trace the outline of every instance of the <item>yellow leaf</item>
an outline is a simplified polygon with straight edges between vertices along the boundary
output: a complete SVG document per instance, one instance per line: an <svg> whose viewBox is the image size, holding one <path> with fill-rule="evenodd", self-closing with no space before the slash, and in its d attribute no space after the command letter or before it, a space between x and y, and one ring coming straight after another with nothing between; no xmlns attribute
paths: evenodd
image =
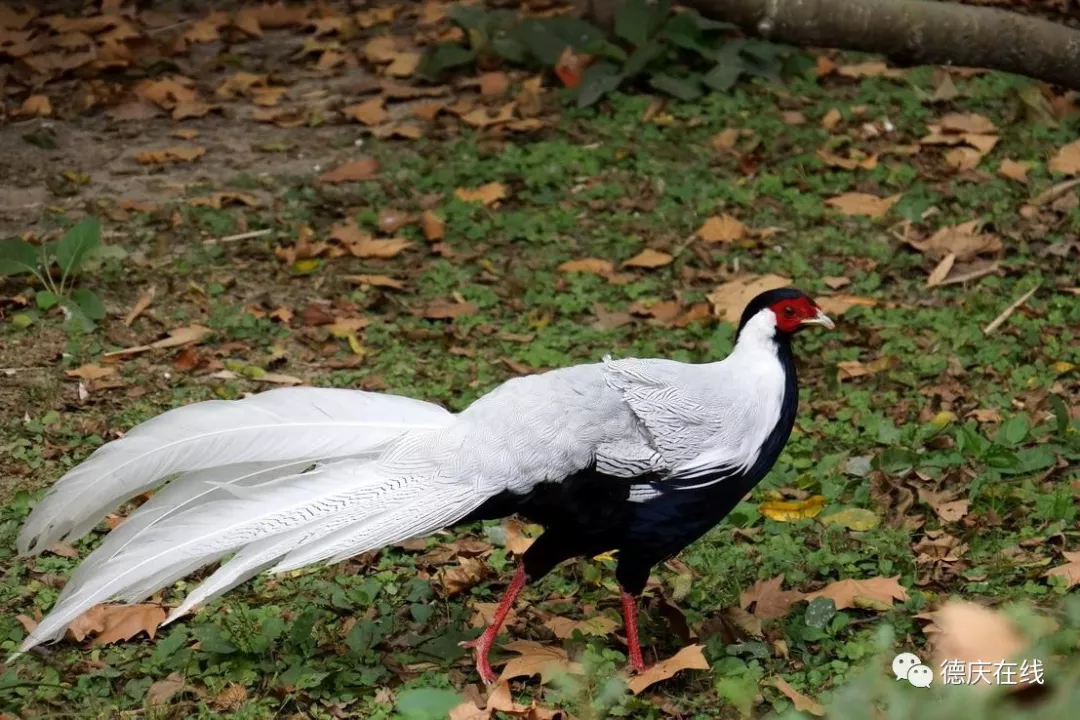
<svg viewBox="0 0 1080 720"><path fill-rule="evenodd" d="M826 501L825 496L815 495L805 500L797 501L768 501L760 504L759 509L762 515L779 522L788 522L796 520L812 518L821 513L824 508Z"/></svg>
<svg viewBox="0 0 1080 720"><path fill-rule="evenodd" d="M293 271L300 275L308 275L314 272L320 265L320 260L316 258L308 258L296 261L293 266Z"/></svg>
<svg viewBox="0 0 1080 720"><path fill-rule="evenodd" d="M879 518L870 510L862 508L849 508L844 510L819 518L820 523L827 525L840 525L856 531L868 531L879 524Z"/></svg>
<svg viewBox="0 0 1080 720"><path fill-rule="evenodd" d="M567 261L558 266L558 270L565 273L584 273L602 275L606 275L611 274L614 270L613 264L607 260L589 257L577 260Z"/></svg>

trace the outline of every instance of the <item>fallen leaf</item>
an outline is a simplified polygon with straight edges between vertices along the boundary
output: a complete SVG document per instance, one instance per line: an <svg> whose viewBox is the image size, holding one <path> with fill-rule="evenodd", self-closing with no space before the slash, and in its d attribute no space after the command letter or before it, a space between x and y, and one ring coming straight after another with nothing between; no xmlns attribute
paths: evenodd
<svg viewBox="0 0 1080 720"><path fill-rule="evenodd" d="M388 75L399 78L408 77L413 75L422 60L422 54L414 52L403 52L395 55L390 64L385 68L384 72Z"/></svg>
<svg viewBox="0 0 1080 720"><path fill-rule="evenodd" d="M592 60L591 56L575 52L568 44L557 60L554 69L555 73L566 87L572 89L578 87L582 81L585 72Z"/></svg>
<svg viewBox="0 0 1080 720"><path fill-rule="evenodd" d="M544 623L544 626L551 630L558 638L563 639L571 638L576 630L584 635L603 636L610 635L618 625L614 620L601 615L597 615L585 620L577 621L561 617L554 617Z"/></svg>
<svg viewBox="0 0 1080 720"><path fill-rule="evenodd" d="M523 534L521 524L517 521L512 519L508 519L503 522L502 526L505 538L504 545L512 554L519 556L523 555L533 543L536 540Z"/></svg>
<svg viewBox="0 0 1080 720"><path fill-rule="evenodd" d="M454 567L446 568L440 571L437 576L440 584L447 596L453 596L471 588L484 580L489 575L489 568L481 559L470 557L457 557L458 565Z"/></svg>
<svg viewBox="0 0 1080 720"><path fill-rule="evenodd" d="M502 648L518 654L506 663L498 679L500 683L519 677L529 677L539 674L541 678L541 684L546 684L562 673L579 674L584 671L579 664L570 661L567 652L561 648L542 645L533 641L517 640L502 646Z"/></svg>
<svg viewBox="0 0 1080 720"><path fill-rule="evenodd" d="M959 225L944 227L935 232L931 237L923 240L906 239L907 243L921 252L934 259L943 258L950 253L955 255L956 262L967 262L982 254L989 254L1001 252L1004 248L999 238L994 234L980 232L982 224L979 220L973 220Z"/></svg>
<svg viewBox="0 0 1080 720"><path fill-rule="evenodd" d="M928 614L934 625L934 631L930 636L930 642L933 648L935 665L940 668L944 662L957 661L965 668L970 668L978 663L992 663L1020 661L1028 645L1004 614L970 602L960 601L950 601L940 608ZM994 686L986 682L970 683L985 692Z"/></svg>
<svg viewBox="0 0 1080 720"><path fill-rule="evenodd" d="M453 319L464 315L476 313L477 309L472 303L464 302L451 302L441 301L433 303L425 308L422 312L423 317L430 319Z"/></svg>
<svg viewBox="0 0 1080 720"><path fill-rule="evenodd" d="M815 716L824 716L825 712L823 707L814 700L800 693L784 680L778 677L773 679L773 684L779 691L793 702L796 711L806 712Z"/></svg>
<svg viewBox="0 0 1080 720"><path fill-rule="evenodd" d="M184 688L185 682L180 673L174 672L164 679L154 682L148 689L145 696L145 701L147 705L152 707L165 705L179 692Z"/></svg>
<svg viewBox="0 0 1080 720"><path fill-rule="evenodd" d="M498 201L507 198L507 191L504 185L498 182L491 182L476 188L459 188L455 190L455 196L463 201L472 203L479 202L486 206L490 206Z"/></svg>
<svg viewBox="0 0 1080 720"><path fill-rule="evenodd" d="M825 516L821 516L818 520L824 525L839 525L858 532L867 531L877 526L880 520L876 514L871 510L863 508L850 508Z"/></svg>
<svg viewBox="0 0 1080 720"><path fill-rule="evenodd" d="M927 287L934 287L943 283L948 276L954 265L956 260L956 254L950 251L939 263L929 275L926 284Z"/></svg>
<svg viewBox="0 0 1080 720"><path fill-rule="evenodd" d="M760 276L756 275L746 275L740 276L717 287L707 297L712 306L714 316L733 324L737 324L740 320L743 311L749 301L759 293L778 288L789 286L792 282L787 278L772 274Z"/></svg>
<svg viewBox="0 0 1080 720"><path fill-rule="evenodd" d="M433 242L441 240L445 237L445 221L431 210L427 210L421 216L421 228L426 240Z"/></svg>
<svg viewBox="0 0 1080 720"><path fill-rule="evenodd" d="M698 237L708 243L731 242L741 239L745 233L745 227L742 222L730 215L725 214L720 216L713 216L707 219L703 225L697 232Z"/></svg>
<svg viewBox="0 0 1080 720"><path fill-rule="evenodd" d="M669 253L647 248L638 254L622 263L623 267L655 268L665 266L673 261L673 257Z"/></svg>
<svg viewBox="0 0 1080 720"><path fill-rule="evenodd" d="M403 282L383 275L347 275L342 277L343 280L357 284L375 287L381 287L399 290L403 290L405 286Z"/></svg>
<svg viewBox="0 0 1080 720"><path fill-rule="evenodd" d="M833 600L837 610L841 610L854 607L876 609L891 608L894 600L905 601L909 598L906 591L899 583L899 575L889 578L878 577L867 580L847 579L832 583L821 590L807 594L804 599L810 601L818 597L826 597Z"/></svg>
<svg viewBox="0 0 1080 720"><path fill-rule="evenodd" d="M481 95L486 96L495 96L504 94L509 87L510 83L509 76L503 72L488 72L481 75L478 79Z"/></svg>
<svg viewBox="0 0 1080 720"><path fill-rule="evenodd" d="M38 94L27 97L18 110L16 114L20 116L28 116L45 117L51 115L53 111L49 98L45 95Z"/></svg>
<svg viewBox="0 0 1080 720"><path fill-rule="evenodd" d="M863 363L859 361L841 361L837 363L838 373L838 380L851 379L872 375L888 370L897 365L897 359L892 356L884 356L869 363Z"/></svg>
<svg viewBox="0 0 1080 720"><path fill-rule="evenodd" d="M741 134L741 130L736 128L727 128L716 135L712 138L711 143L712 147L717 150L729 150L734 148Z"/></svg>
<svg viewBox="0 0 1080 720"><path fill-rule="evenodd" d="M770 500L759 504L759 512L767 518L780 522L788 522L816 517L824 508L826 501L825 496L815 495L805 500L789 501Z"/></svg>
<svg viewBox="0 0 1080 720"><path fill-rule="evenodd" d="M944 158L947 165L957 171L964 172L973 170L977 167L983 156L984 155L974 148L964 147L959 147L950 150L944 154Z"/></svg>
<svg viewBox="0 0 1080 720"><path fill-rule="evenodd" d="M1059 173L1066 175L1073 175L1080 174L1080 140L1076 140L1060 148L1049 161L1047 166L1052 172Z"/></svg>
<svg viewBox="0 0 1080 720"><path fill-rule="evenodd" d="M138 152L135 157L140 164L166 164L180 162L192 162L206 154L206 148L195 146L175 146L159 150Z"/></svg>
<svg viewBox="0 0 1080 720"><path fill-rule="evenodd" d="M857 79L865 77L876 77L899 78L904 76L904 71L900 69L889 69L886 63L879 61L870 61L861 63L836 66L835 73L845 77Z"/></svg>
<svg viewBox="0 0 1080 720"><path fill-rule="evenodd" d="M825 200L826 205L835 208L844 215L856 216L883 217L902 196L899 194L883 198L866 193L850 192Z"/></svg>
<svg viewBox="0 0 1080 720"><path fill-rule="evenodd" d="M825 149L819 149L816 154L828 167L840 168L846 170L854 170L859 168L869 170L876 168L878 164L878 157L874 155L867 156L857 151L849 151L850 157L843 157Z"/></svg>
<svg viewBox="0 0 1080 720"><path fill-rule="evenodd" d="M740 598L740 605L743 609L750 610L752 605L752 612L754 616L763 619L778 618L787 615L793 605L803 599L803 593L796 591L785 591L781 589L784 578L782 574L770 580L758 580L751 589L743 592Z"/></svg>
<svg viewBox="0 0 1080 720"><path fill-rule="evenodd" d="M380 168L378 160L366 156L356 160L337 167L323 174L318 178L321 182L333 184L347 182L368 180L376 176Z"/></svg>
<svg viewBox="0 0 1080 720"><path fill-rule="evenodd" d="M85 364L76 369L66 371L66 376L78 378L89 381L98 379L116 374L116 368L111 366L105 367L94 364Z"/></svg>
<svg viewBox="0 0 1080 720"><path fill-rule="evenodd" d="M788 125L795 126L804 125L806 122L806 118L801 112L795 111L783 111L780 113L781 121Z"/></svg>
<svg viewBox="0 0 1080 720"><path fill-rule="evenodd" d="M258 207L260 203L257 197L248 193L229 191L222 191L213 193L209 195L197 197L189 201L189 206L203 206L218 209L231 204L237 204L249 207Z"/></svg>
<svg viewBox="0 0 1080 720"><path fill-rule="evenodd" d="M644 671L629 680L628 687L633 694L637 695L649 687L659 682L670 678L684 670L709 670L710 667L702 652L704 646L697 644L685 647L673 656L649 667Z"/></svg>
<svg viewBox="0 0 1080 720"><path fill-rule="evenodd" d="M827 276L821 278L825 285L834 290L839 289L848 285L852 282L848 277Z"/></svg>
<svg viewBox="0 0 1080 720"><path fill-rule="evenodd" d="M1027 183L1027 172L1033 167L1034 163L1028 162L1019 162L1007 158L1000 163L998 170L998 175L1002 177L1022 183Z"/></svg>
<svg viewBox="0 0 1080 720"><path fill-rule="evenodd" d="M876 299L859 296L843 294L820 296L814 299L820 308L830 316L837 316L841 315L853 307L875 307L878 303Z"/></svg>
<svg viewBox="0 0 1080 720"><path fill-rule="evenodd" d="M376 239L369 233L359 228L354 218L349 218L346 222L333 225L328 238L342 244L352 257L389 259L396 256L405 249L413 244L404 238Z"/></svg>
<svg viewBox="0 0 1080 720"><path fill-rule="evenodd" d="M1062 552L1068 563L1051 569L1045 573L1045 576L1057 576L1064 577L1066 581L1066 588L1070 588L1080 583L1080 552Z"/></svg>
<svg viewBox="0 0 1080 720"><path fill-rule="evenodd" d="M940 118L938 122L943 130L949 132L962 133L991 134L997 132L995 125L985 116L975 113L949 113Z"/></svg>
<svg viewBox="0 0 1080 720"><path fill-rule="evenodd" d="M842 116L838 109L834 108L830 108L822 118L821 124L824 129L831 130L835 129L842 119Z"/></svg>
<svg viewBox="0 0 1080 720"><path fill-rule="evenodd" d="M568 261L563 263L558 266L558 271L566 273L584 273L600 275L608 275L614 272L614 267L612 263L606 260L595 258L583 258L583 259Z"/></svg>
<svg viewBox="0 0 1080 720"><path fill-rule="evenodd" d="M104 357L120 356L140 353L156 349L168 349L198 342L213 331L201 325L192 325L171 330L166 338L148 344L105 353Z"/></svg>
<svg viewBox="0 0 1080 720"><path fill-rule="evenodd" d="M130 639L141 632L145 632L152 640L155 636L156 630L166 618L166 613L161 606L154 604L106 604L95 606L71 623L68 627L68 631L76 641L81 641L87 637L94 636L90 646L97 646Z"/></svg>
<svg viewBox="0 0 1080 720"><path fill-rule="evenodd" d="M67 558L74 558L79 556L79 551L68 543L61 541L55 542L47 548L48 551L56 555Z"/></svg>
<svg viewBox="0 0 1080 720"><path fill-rule="evenodd" d="M385 100L382 96L378 96L361 103L347 106L342 109L342 113L349 118L370 126L380 125L389 119L389 114L385 109Z"/></svg>

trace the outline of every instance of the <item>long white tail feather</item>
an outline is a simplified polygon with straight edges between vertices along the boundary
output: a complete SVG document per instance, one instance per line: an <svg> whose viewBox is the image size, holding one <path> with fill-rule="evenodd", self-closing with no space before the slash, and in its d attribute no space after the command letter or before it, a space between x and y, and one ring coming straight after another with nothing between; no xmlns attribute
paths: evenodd
<svg viewBox="0 0 1080 720"><path fill-rule="evenodd" d="M104 515L129 498L150 489L171 475L248 462L283 462L302 459L323 460L353 456L379 448L408 431L445 427L453 421L453 415L439 406L405 397L348 390L317 388L281 388L236 401L208 401L171 410L132 429L124 438L104 445L57 482L27 520L17 542L22 554L38 552L61 538L77 539L94 527Z"/></svg>
<svg viewBox="0 0 1080 720"><path fill-rule="evenodd" d="M208 507L197 507L171 517L149 530L136 545L130 546L101 565L98 571L78 585L69 582L61 599L24 642L21 651L60 635L70 622L95 605L116 597L138 597L175 580L195 568L209 563L248 544L289 531L309 523L318 523L349 505L349 497L355 490L359 475L371 476L361 466L352 468L354 472L324 473L322 469L294 476L287 482L277 483L265 493L249 498L221 500ZM325 466L336 470L335 465L353 465L351 460Z"/></svg>

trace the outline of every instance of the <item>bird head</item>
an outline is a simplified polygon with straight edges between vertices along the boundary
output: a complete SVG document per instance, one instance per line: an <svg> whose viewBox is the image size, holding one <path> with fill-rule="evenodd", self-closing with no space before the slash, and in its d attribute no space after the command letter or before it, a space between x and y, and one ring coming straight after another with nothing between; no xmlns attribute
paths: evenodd
<svg viewBox="0 0 1080 720"><path fill-rule="evenodd" d="M752 320L757 325L774 329L775 336L789 336L810 325L820 325L830 329L834 328L834 323L811 298L801 291L791 288L781 288L763 292L750 301L743 313L739 326L739 335Z"/></svg>

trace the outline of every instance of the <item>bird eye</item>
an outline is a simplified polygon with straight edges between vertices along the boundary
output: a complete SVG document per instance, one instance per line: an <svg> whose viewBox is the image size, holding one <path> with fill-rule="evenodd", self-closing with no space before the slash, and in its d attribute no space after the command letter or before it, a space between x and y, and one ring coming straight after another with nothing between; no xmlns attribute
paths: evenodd
<svg viewBox="0 0 1080 720"><path fill-rule="evenodd" d="M795 314L795 309L791 306L785 306L783 310L785 317L792 318Z"/></svg>

